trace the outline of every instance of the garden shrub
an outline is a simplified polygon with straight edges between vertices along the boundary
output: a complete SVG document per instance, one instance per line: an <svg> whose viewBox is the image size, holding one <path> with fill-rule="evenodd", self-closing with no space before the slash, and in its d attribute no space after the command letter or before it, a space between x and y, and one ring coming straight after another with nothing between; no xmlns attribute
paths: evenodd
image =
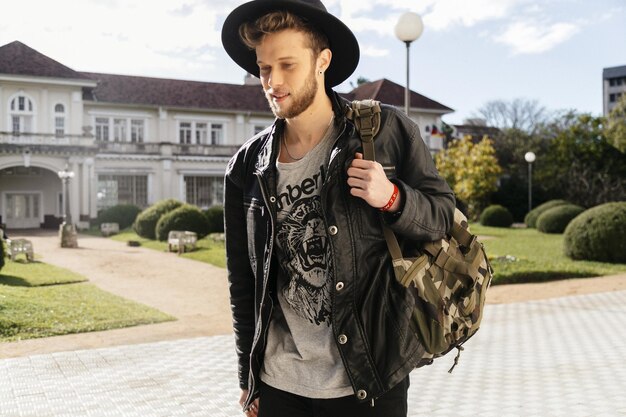
<svg viewBox="0 0 626 417"><path fill-rule="evenodd" d="M132 225L137 217L141 210L140 208L134 205L126 204L121 204L106 209L100 212L97 219L97 223L99 227L103 223L118 223L120 230L124 229Z"/></svg>
<svg viewBox="0 0 626 417"><path fill-rule="evenodd" d="M198 207L191 205L185 204L163 215L157 223L155 231L157 239L161 241L166 241L168 236L169 231L173 230L188 231L195 232L199 240L208 234L208 222L206 217Z"/></svg>
<svg viewBox="0 0 626 417"><path fill-rule="evenodd" d="M208 233L224 233L224 212L222 206L213 206L206 210L204 213L207 219L208 225Z"/></svg>
<svg viewBox="0 0 626 417"><path fill-rule="evenodd" d="M545 211L549 209L560 205L569 204L569 202L562 200L550 200L536 207L526 214L524 221L528 228L536 228L536 222L539 216Z"/></svg>
<svg viewBox="0 0 626 417"><path fill-rule="evenodd" d="M157 223L161 217L163 215L183 205L182 202L172 199L163 200L154 204L143 211L138 215L133 226L134 231L141 237L154 240L156 236L155 232Z"/></svg>
<svg viewBox="0 0 626 417"><path fill-rule="evenodd" d="M564 237L565 254L572 259L588 260L615 263L626 263L626 202L613 202L597 206L587 210L572 220L565 230Z"/></svg>
<svg viewBox="0 0 626 417"><path fill-rule="evenodd" d="M513 222L513 217L510 211L505 207L501 205L490 205L481 213L480 218L480 223L485 226L502 227L510 227Z"/></svg>
<svg viewBox="0 0 626 417"><path fill-rule="evenodd" d="M564 204L549 209L543 212L536 220L536 229L544 233L554 233L558 234L563 233L570 221L586 210L583 207L572 204Z"/></svg>

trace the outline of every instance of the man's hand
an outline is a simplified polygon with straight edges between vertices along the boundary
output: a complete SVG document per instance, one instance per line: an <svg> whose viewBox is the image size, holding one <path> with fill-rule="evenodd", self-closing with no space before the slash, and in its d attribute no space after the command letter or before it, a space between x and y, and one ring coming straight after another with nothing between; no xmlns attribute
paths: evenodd
<svg viewBox="0 0 626 417"><path fill-rule="evenodd" d="M348 177L347 183L351 188L350 192L353 196L362 198L371 206L375 208L380 208L385 206L389 201L394 191L394 184L388 180L381 164L374 161L364 160L362 153L356 153L355 157L347 171ZM398 211L401 206L401 193L388 211L393 212Z"/></svg>
<svg viewBox="0 0 626 417"><path fill-rule="evenodd" d="M246 416L251 417L257 417L258 413L259 400L257 397L251 404L248 409L244 411ZM240 406L243 407L244 404L248 395L248 390L242 390L239 401Z"/></svg>

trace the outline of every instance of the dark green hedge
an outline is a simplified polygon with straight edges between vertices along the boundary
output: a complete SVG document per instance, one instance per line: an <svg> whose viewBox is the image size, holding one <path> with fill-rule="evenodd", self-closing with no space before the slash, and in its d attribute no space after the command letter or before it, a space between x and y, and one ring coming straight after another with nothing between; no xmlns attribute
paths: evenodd
<svg viewBox="0 0 626 417"><path fill-rule="evenodd" d="M138 215L133 226L134 231L140 236L149 239L156 239L156 234L155 232L157 223L161 217L163 215L183 205L182 202L172 199L163 200L154 204L146 209Z"/></svg>
<svg viewBox="0 0 626 417"><path fill-rule="evenodd" d="M543 212L538 218L536 222L536 229L544 233L553 233L558 234L563 233L568 224L576 217L586 210L583 207L571 204L564 204L549 209Z"/></svg>
<svg viewBox="0 0 626 417"><path fill-rule="evenodd" d="M618 263L626 263L626 202L613 202L594 207L584 212L571 221L565 230L564 237L565 254L573 259Z"/></svg>
<svg viewBox="0 0 626 417"><path fill-rule="evenodd" d="M168 236L169 231L173 230L188 231L195 232L199 240L208 234L208 225L207 218L198 207L191 205L185 204L163 215L157 223L155 232L159 241L166 241Z"/></svg>
<svg viewBox="0 0 626 417"><path fill-rule="evenodd" d="M222 206L213 206L206 210L204 213L207 219L208 225L208 233L224 233L224 212Z"/></svg>
<svg viewBox="0 0 626 417"><path fill-rule="evenodd" d="M539 216L545 211L549 209L560 205L569 204L569 202L562 200L550 200L536 207L528 213L525 217L524 221L529 228L536 228L536 222Z"/></svg>
<svg viewBox="0 0 626 417"><path fill-rule="evenodd" d="M97 223L99 227L103 223L118 223L120 230L130 227L135 221L141 210L140 208L134 205L123 204L111 207L100 212L97 219Z"/></svg>
<svg viewBox="0 0 626 417"><path fill-rule="evenodd" d="M512 225L513 221L513 217L511 213L508 209L501 205L491 205L484 209L480 216L480 223L485 226L502 227L508 228Z"/></svg>

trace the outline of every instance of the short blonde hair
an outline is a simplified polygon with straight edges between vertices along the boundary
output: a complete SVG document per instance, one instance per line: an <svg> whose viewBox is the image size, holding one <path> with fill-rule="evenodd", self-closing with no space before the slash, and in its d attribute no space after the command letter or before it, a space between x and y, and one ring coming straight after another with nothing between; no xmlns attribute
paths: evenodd
<svg viewBox="0 0 626 417"><path fill-rule="evenodd" d="M239 34L244 44L251 49L255 49L262 41L265 35L283 31L281 30L292 29L304 33L308 40L308 46L313 52L316 57L323 50L329 48L329 41L325 34L315 28L308 22L302 18L288 11L275 11L262 16L253 22L246 22L239 27Z"/></svg>

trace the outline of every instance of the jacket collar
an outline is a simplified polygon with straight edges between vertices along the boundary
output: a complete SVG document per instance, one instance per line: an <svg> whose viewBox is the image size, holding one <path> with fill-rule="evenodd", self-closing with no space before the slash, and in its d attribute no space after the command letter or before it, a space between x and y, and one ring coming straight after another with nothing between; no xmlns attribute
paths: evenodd
<svg viewBox="0 0 626 417"><path fill-rule="evenodd" d="M276 118L269 132L264 138L257 155L255 166L256 172L263 174L269 169L275 166L276 160L279 152L280 140L285 124L284 119ZM336 120L340 120L342 124L346 123L345 113L350 106L350 102L342 97L331 89L327 89L327 93L331 101Z"/></svg>

